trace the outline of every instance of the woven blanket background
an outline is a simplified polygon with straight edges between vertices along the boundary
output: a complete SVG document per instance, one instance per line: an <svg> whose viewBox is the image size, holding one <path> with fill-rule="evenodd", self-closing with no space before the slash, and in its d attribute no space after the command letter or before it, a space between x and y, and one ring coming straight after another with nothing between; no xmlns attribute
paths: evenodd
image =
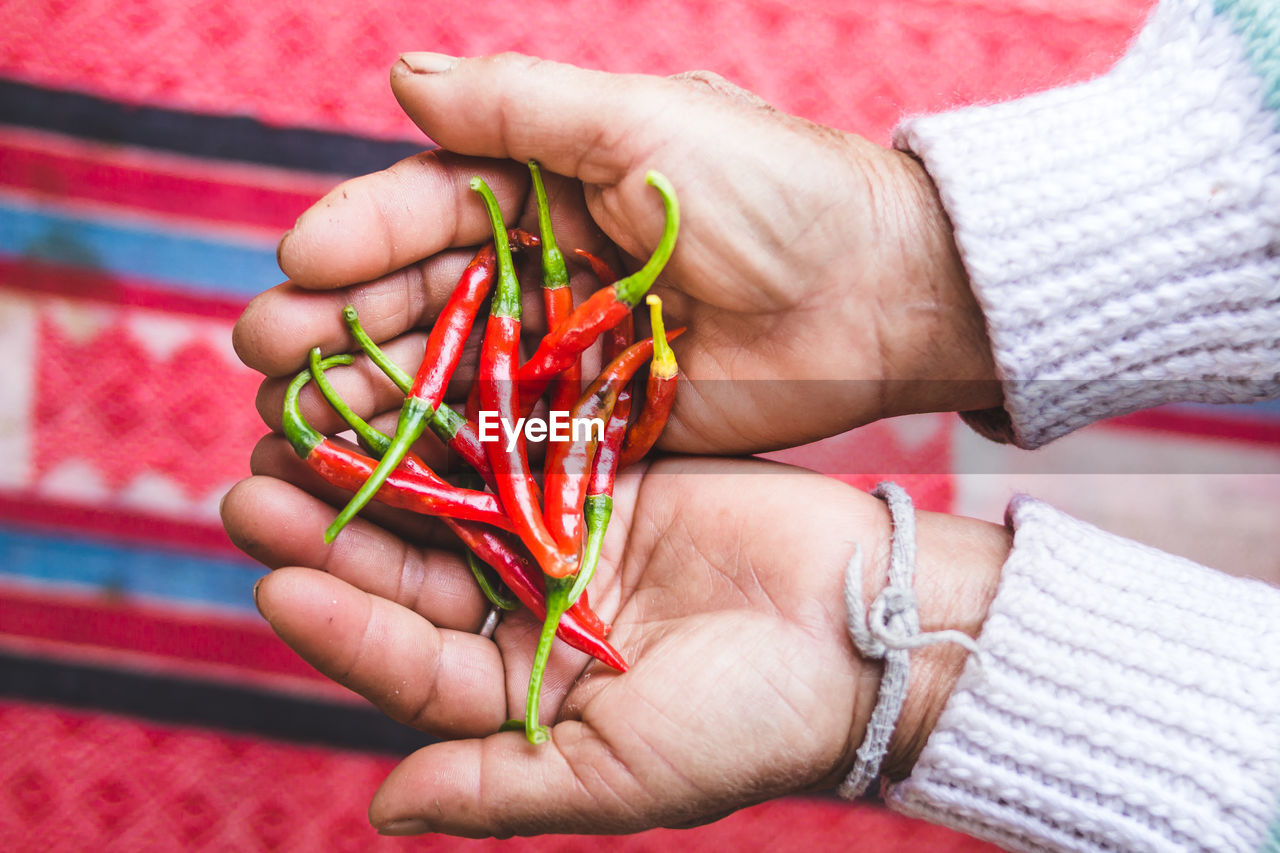
<svg viewBox="0 0 1280 853"><path fill-rule="evenodd" d="M256 618L248 592L261 570L232 550L217 524L218 498L247 471L248 451L262 430L251 405L257 381L230 352L229 327L247 298L277 281L274 240L309 203L343 176L379 168L427 144L399 114L386 85L386 70L402 49L430 49L464 55L516 50L611 70L668 73L698 67L716 70L789 111L883 141L902 114L1012 96L1091 75L1108 67L1141 22L1151 0L494 0L459 3L245 0L0 0L0 850L266 850L489 849L498 842L378 839L363 817L369 795L396 758L424 742L309 670ZM922 505L998 519L1012 491L1025 488L1106 527L1227 570L1280 579L1280 408L1175 407L1088 429L1033 455L984 444L948 415L900 419L782 455L864 486L887 474L908 485ZM703 828L608 840L609 849L794 849L979 850L986 845L889 814L872 801L851 805L820 796L764 804ZM501 843L525 850L596 849L597 840L554 837Z"/></svg>

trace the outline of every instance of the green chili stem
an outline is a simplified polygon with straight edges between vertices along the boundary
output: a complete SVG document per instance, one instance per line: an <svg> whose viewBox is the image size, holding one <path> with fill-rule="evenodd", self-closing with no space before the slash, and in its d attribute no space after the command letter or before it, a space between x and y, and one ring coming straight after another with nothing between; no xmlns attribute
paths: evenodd
<svg viewBox="0 0 1280 853"><path fill-rule="evenodd" d="M402 392L407 394L411 388L412 378L383 352L362 327L355 309L351 306L347 306L342 313L351 333L362 350ZM429 426L440 439L447 444L465 423L465 418L443 402L436 409L431 416Z"/></svg>
<svg viewBox="0 0 1280 853"><path fill-rule="evenodd" d="M513 597L506 596L490 579L481 562L469 548L465 550L466 562L477 583L487 600L494 606L506 611L516 610L520 602Z"/></svg>
<svg viewBox="0 0 1280 853"><path fill-rule="evenodd" d="M403 393L408 394L412 384L412 377L387 356L369 336L360 323L357 312L354 306L349 305L343 308L343 318L357 343L366 354Z"/></svg>
<svg viewBox="0 0 1280 853"><path fill-rule="evenodd" d="M575 577L555 578L546 575L546 614L536 650L530 675L526 705L525 726L526 737L531 744L542 744L550 738L550 728L538 724L541 687L549 655L561 617L570 605L569 593Z"/></svg>
<svg viewBox="0 0 1280 853"><path fill-rule="evenodd" d="M348 404L341 397L328 379L324 364L319 358L320 348L316 347L311 351L310 360L311 372L322 394L330 405L357 435L363 444L371 450L376 457L384 455L391 441L389 437L375 428L354 412ZM347 363L351 362L351 357L347 356Z"/></svg>
<svg viewBox="0 0 1280 853"><path fill-rule="evenodd" d="M472 190L480 194L485 204L492 226L497 254L497 279L492 302L491 314L501 317L521 318L520 285L516 275L507 232L496 197L486 183L479 176L471 177L469 185Z"/></svg>
<svg viewBox="0 0 1280 853"><path fill-rule="evenodd" d="M585 590L600 563L600 551L604 546L604 535L609 528L609 516L613 515L613 496L609 494L587 494L583 512L586 517L586 543L582 551L582 562L573 578L573 587L568 594L568 603L572 606Z"/></svg>
<svg viewBox="0 0 1280 853"><path fill-rule="evenodd" d="M666 217L663 232L658 245L646 263L636 272L617 281L614 286L617 300L631 307L637 305L662 270L673 252L679 227L680 211L674 188L666 177L651 169L646 176L646 182L658 190L662 198Z"/></svg>
<svg viewBox="0 0 1280 853"><path fill-rule="evenodd" d="M299 457L305 459L314 447L324 440L324 436L309 425L302 417L299 406L299 396L302 389L312 378L312 372L304 369L296 376L287 389L283 406L283 432ZM350 355L343 354L333 356L320 363L318 357L319 349L315 348L312 363L331 366L352 363L353 359Z"/></svg>
<svg viewBox="0 0 1280 853"><path fill-rule="evenodd" d="M346 524L376 495L392 471L396 469L426 428L431 409L424 400L416 397L407 397L403 404L395 436L373 472L326 530L324 536L325 544L331 543Z"/></svg>
<svg viewBox="0 0 1280 853"><path fill-rule="evenodd" d="M569 285L569 275L563 254L558 248L553 233L548 200L539 164L534 160L529 160L528 164L536 197L540 238L542 249L543 286L546 289L557 289Z"/></svg>
<svg viewBox="0 0 1280 853"><path fill-rule="evenodd" d="M611 495L587 495L584 504L584 513L587 532L587 539L578 573L574 577L574 584L570 591L568 599L570 607L576 602L592 578L597 568L601 554L603 542L612 513L613 499Z"/></svg>

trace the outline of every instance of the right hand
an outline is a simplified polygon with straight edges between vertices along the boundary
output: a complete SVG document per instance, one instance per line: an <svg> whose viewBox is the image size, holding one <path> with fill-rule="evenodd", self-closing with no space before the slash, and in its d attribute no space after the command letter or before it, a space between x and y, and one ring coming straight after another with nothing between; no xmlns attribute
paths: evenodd
<svg viewBox="0 0 1280 853"><path fill-rule="evenodd" d="M544 684L542 722L552 726L550 742L534 747L518 732L494 733L506 719L523 717L530 662L540 624L524 609L506 615L490 640L474 635L488 607L458 555L420 544L424 519L384 510L357 519L326 547L321 534L345 496L320 486L279 437L267 437L253 455L254 476L233 488L221 506L226 529L241 549L274 569L255 589L255 602L277 633L314 667L372 702L395 719L444 738L406 757L374 796L369 816L382 832L501 836L547 832L614 833L701 823L770 797L833 786L848 772L874 706L881 667L860 660L848 636L844 568L856 542L866 557L863 594L870 601L885 584L892 531L884 503L837 480L764 461L671 458L622 473L600 570L589 587L593 605L614 627L609 639L631 664L624 676L567 647L554 648ZM916 589L922 629L955 628L977 636L1009 549L1009 532L998 526L946 515L919 513ZM943 707L968 653L945 643L913 652L910 689L884 770L898 779L909 771Z"/></svg>
<svg viewBox="0 0 1280 853"><path fill-rule="evenodd" d="M601 254L617 248L643 261L662 230L662 205L643 179L649 168L664 172L679 192L683 215L676 252L657 286L669 312L668 325L690 329L675 346L686 379L660 446L671 451L726 454L763 451L819 439L879 418L918 411L978 409L1000 404L1000 395L981 316L956 253L948 221L924 168L906 154L781 113L714 75L698 72L673 78L607 74L515 55L459 60L444 72L424 71L431 55L409 54L392 68L392 87L406 113L442 147L341 185L305 213L280 245L278 258L290 282L255 298L236 328L236 347L247 364L273 377L291 374L304 364L308 347L320 342L328 352L351 348L338 312L347 301L358 305L367 330L380 342L412 337L411 329L430 324L471 250L490 236L482 205L466 185L473 173L485 177L512 218L535 231L525 160L541 161L555 204L558 241L566 252L578 246ZM367 393L394 410L400 400L386 382L370 375Z"/></svg>

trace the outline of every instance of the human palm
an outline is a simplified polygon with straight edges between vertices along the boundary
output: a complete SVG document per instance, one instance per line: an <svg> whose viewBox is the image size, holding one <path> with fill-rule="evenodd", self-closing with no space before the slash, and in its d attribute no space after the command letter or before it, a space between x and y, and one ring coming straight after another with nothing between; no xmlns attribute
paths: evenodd
<svg viewBox="0 0 1280 853"><path fill-rule="evenodd" d="M830 479L764 462L672 459L621 478L611 535L590 593L593 605L614 625L610 639L631 664L624 677L581 653L556 645L543 687L543 722L553 724L551 741L532 747L520 732L495 733L505 720L522 716L528 673L539 624L527 611L507 615L490 640L473 634L487 607L457 555L411 542L422 521L387 512L378 524L358 520L328 549L320 541L334 508L278 439L267 439L254 456L256 476L235 487L224 503L224 519L233 538L250 554L277 569L255 591L260 610L282 637L319 670L366 697L394 718L446 739L409 756L384 783L370 811L376 827L406 819L426 822L389 827L392 832L441 831L464 835L519 834L553 831L618 832L699 822L773 796L833 783L852 760L874 690L846 636L840 558L856 541L873 553L882 550L888 524L880 502Z"/></svg>

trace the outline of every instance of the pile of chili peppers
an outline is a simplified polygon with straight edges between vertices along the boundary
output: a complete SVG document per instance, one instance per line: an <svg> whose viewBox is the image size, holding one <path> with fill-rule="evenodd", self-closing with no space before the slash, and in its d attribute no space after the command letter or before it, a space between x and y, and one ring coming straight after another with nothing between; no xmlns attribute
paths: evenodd
<svg viewBox="0 0 1280 853"><path fill-rule="evenodd" d="M395 433L388 437L355 413L337 393L324 371L355 360L349 353L322 358L319 348L312 349L310 364L289 386L284 403L284 432L299 456L329 483L355 493L325 533L327 543L370 501L441 518L464 544L472 571L489 601L505 610L524 604L543 624L531 672L523 728L530 743L544 743L550 731L538 723L542 679L554 636L622 672L628 664L606 639L609 628L589 606L585 589L596 568L612 509L615 472L645 456L661 433L673 404L679 369L668 341L684 330L665 333L659 298L646 294L673 252L680 212L672 186L661 174L649 172L646 182L661 194L666 220L662 236L651 258L635 273L619 279L606 261L583 250L576 251L603 286L575 308L566 261L552 232L546 191L537 162L528 165L537 202L539 235L506 228L494 194L478 176L469 183L486 207L495 239L477 251L429 333L420 369L413 378L387 357L364 331L353 307L344 309L344 320L360 348L405 395ZM547 332L532 356L520 363L521 289L512 254L539 249ZM566 423L593 425L547 443L540 488L532 472L525 434L513 429L545 397L549 412L569 413ZM486 298L490 300L476 378L464 414L444 403L444 396ZM300 416L299 393L311 380L358 438L359 450L318 433ZM429 429L475 472L469 487L441 478L410 448ZM583 389L582 354L601 338L604 369ZM633 311L643 298L649 306L652 337L636 342ZM643 403L633 415L632 380L648 362ZM481 419L487 415L502 426L497 440L482 440ZM479 563L489 565L500 582L494 583Z"/></svg>

